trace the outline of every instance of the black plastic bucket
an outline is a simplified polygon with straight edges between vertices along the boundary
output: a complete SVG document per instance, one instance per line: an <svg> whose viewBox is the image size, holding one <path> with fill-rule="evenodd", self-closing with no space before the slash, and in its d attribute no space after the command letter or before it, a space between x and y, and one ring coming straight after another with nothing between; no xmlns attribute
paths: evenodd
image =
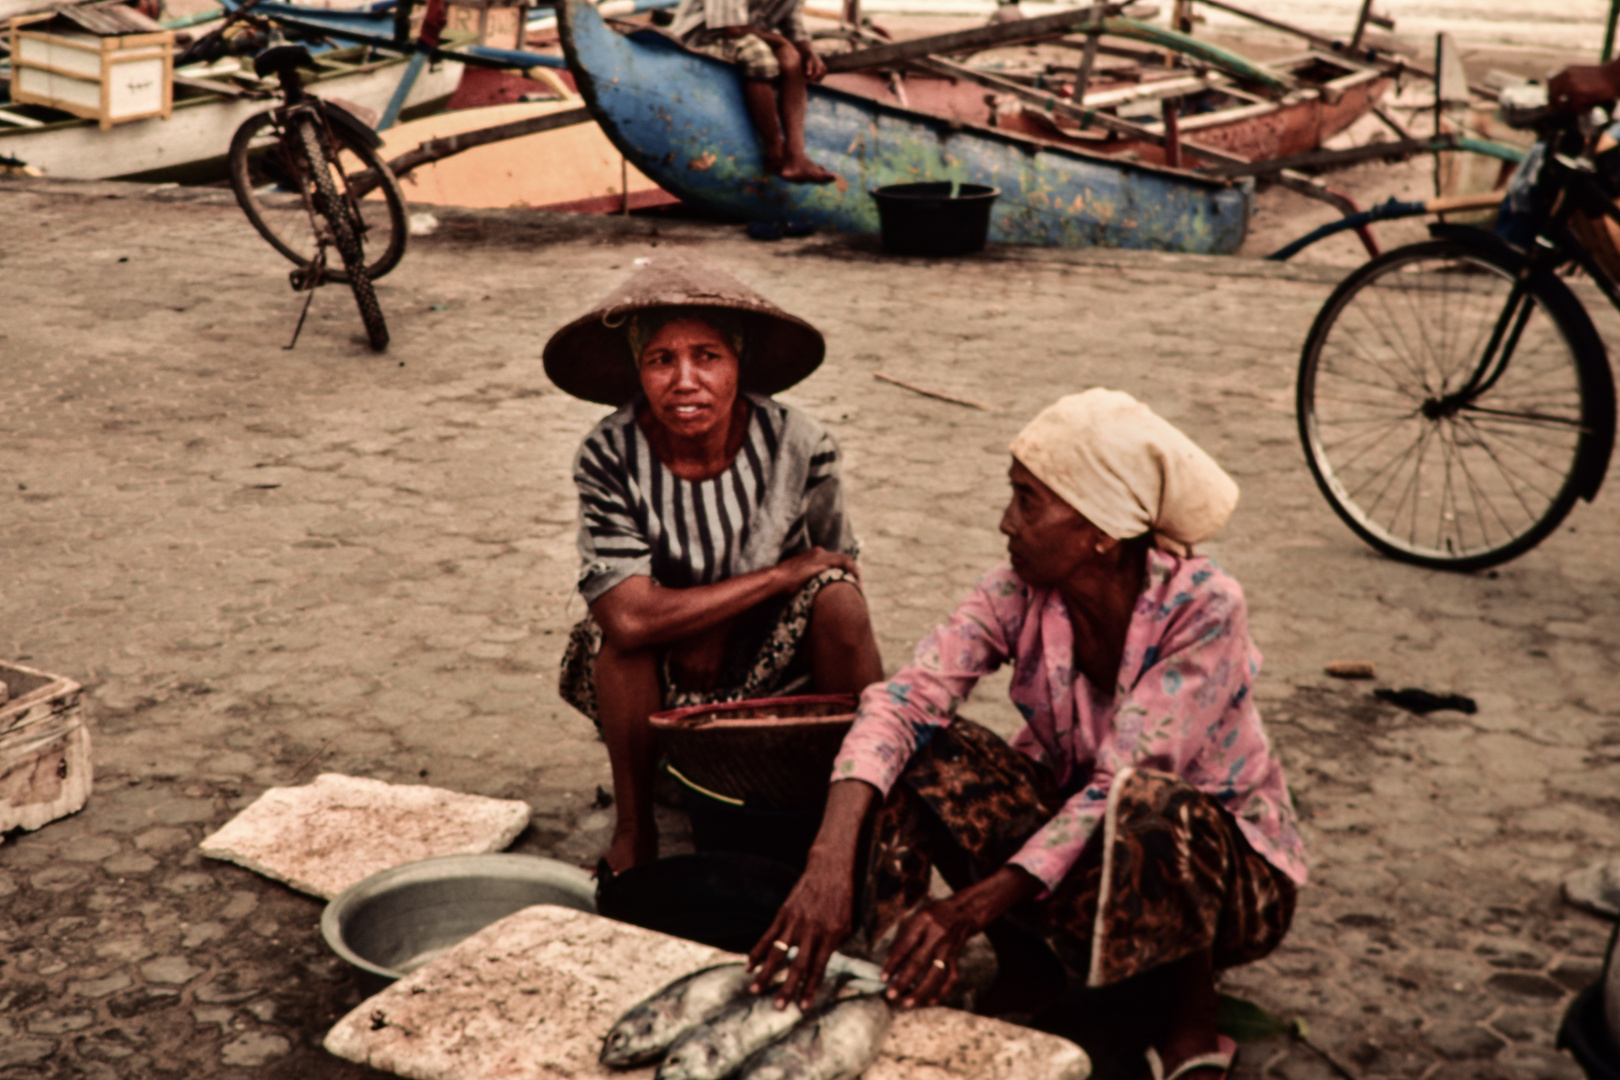
<svg viewBox="0 0 1620 1080"><path fill-rule="evenodd" d="M800 874L790 866L753 855L727 852L673 856L638 866L619 874L599 876L596 895L597 911L603 916L735 952L748 952L769 927Z"/></svg>
<svg viewBox="0 0 1620 1080"><path fill-rule="evenodd" d="M870 193L878 205L883 248L891 254L936 257L969 254L982 251L986 243L991 210L1000 190L990 186L942 181L889 185L875 189Z"/></svg>
<svg viewBox="0 0 1620 1080"><path fill-rule="evenodd" d="M679 786L682 804L688 812L694 849L700 853L738 853L756 856L786 864L797 872L804 868L810 847L819 829L823 807L818 806L792 810L780 810L753 806L699 787L670 767L669 774Z"/></svg>
<svg viewBox="0 0 1620 1080"><path fill-rule="evenodd" d="M1601 981L1588 986L1578 994L1567 1010L1557 1037L1557 1047L1569 1050L1590 1080L1620 1080L1620 1049L1610 1040L1604 1013L1604 987Z"/></svg>

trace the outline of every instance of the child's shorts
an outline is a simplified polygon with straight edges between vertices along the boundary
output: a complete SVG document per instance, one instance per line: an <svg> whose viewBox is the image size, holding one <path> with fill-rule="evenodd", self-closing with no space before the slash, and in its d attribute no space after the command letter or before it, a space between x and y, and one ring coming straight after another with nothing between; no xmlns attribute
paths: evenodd
<svg viewBox="0 0 1620 1080"><path fill-rule="evenodd" d="M754 34L747 34L740 37L719 36L707 41L707 35L688 42L689 46L696 50L739 66L744 78L774 80L780 76L780 67L773 49L769 44Z"/></svg>

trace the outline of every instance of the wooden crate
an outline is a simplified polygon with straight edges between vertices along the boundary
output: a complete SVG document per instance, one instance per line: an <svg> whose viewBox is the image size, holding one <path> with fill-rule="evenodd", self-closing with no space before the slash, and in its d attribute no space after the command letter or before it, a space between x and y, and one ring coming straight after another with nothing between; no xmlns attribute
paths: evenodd
<svg viewBox="0 0 1620 1080"><path fill-rule="evenodd" d="M82 808L88 799L92 782L90 740L80 709L81 687L71 679L0 661L0 685L5 688L0 697L0 836L14 828L33 830Z"/></svg>
<svg viewBox="0 0 1620 1080"><path fill-rule="evenodd" d="M524 0L448 0L446 32L475 34L478 44L500 49L521 50L525 49L526 23L529 4Z"/></svg>
<svg viewBox="0 0 1620 1080"><path fill-rule="evenodd" d="M97 121L104 131L112 125L157 116L167 119L173 108L174 33L166 30L120 34L101 34L88 29L67 10L15 17L10 22L12 73L10 92L13 102L41 104Z"/></svg>

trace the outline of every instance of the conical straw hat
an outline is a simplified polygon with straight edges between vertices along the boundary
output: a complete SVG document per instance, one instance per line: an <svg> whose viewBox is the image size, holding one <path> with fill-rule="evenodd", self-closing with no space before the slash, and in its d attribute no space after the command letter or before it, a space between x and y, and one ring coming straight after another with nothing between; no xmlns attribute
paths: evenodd
<svg viewBox="0 0 1620 1080"><path fill-rule="evenodd" d="M727 312L730 321L741 324L744 344L739 388L769 396L800 382L820 365L826 348L821 333L804 321L786 313L715 265L690 255L659 256L589 312L555 332L543 350L545 373L565 392L585 400L616 406L632 400L641 389L624 326L631 315L643 310L673 307L719 309Z"/></svg>

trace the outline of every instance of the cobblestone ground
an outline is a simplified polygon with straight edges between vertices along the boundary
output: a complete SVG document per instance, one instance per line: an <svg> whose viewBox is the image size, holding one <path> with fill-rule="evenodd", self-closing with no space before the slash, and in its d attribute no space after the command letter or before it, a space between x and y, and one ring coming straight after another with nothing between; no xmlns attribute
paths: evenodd
<svg viewBox="0 0 1620 1080"><path fill-rule="evenodd" d="M96 743L97 789L85 812L0 845L0 1076L357 1078L318 1047L326 1028L363 993L318 939L319 903L194 852L197 841L264 789L332 770L529 800L536 812L518 848L587 863L603 848L610 816L594 800L609 777L601 745L556 696L553 671L574 618L570 452L600 411L551 387L539 364L546 335L631 272L633 259L695 243L829 336L830 362L787 398L824 420L843 442L872 606L890 667L998 555L1008 437L1057 394L1100 382L1139 394L1208 447L1243 483L1243 505L1212 551L1245 583L1266 666L1258 690L1300 802L1315 868L1290 939L1272 959L1228 977L1229 987L1309 1026L1314 1040L1358 1077L1576 1077L1552 1042L1562 1008L1596 973L1607 926L1560 903L1558 878L1620 842L1620 709L1614 702L1620 556L1612 491L1537 550L1492 575L1439 576L1380 560L1346 533L1313 488L1294 440L1290 385L1298 346L1336 271L1172 256L1002 251L946 265L878 259L866 242L839 239L750 244L733 231L656 223L453 214L378 288L396 343L385 360L365 351L349 297L323 290L296 351L283 351L298 306L279 264L230 205L114 186L55 188L37 183L0 188L7 230L0 266L11 299L0 329L0 655L81 679ZM1472 694L1481 710L1416 718L1320 674L1330 659L1372 659L1384 684ZM1251 1045L1237 1075L1324 1078L1330 1066L1302 1045ZM872 379L876 370L988 403L983 412L916 396ZM1016 722L993 679L968 711L1004 731Z"/></svg>

